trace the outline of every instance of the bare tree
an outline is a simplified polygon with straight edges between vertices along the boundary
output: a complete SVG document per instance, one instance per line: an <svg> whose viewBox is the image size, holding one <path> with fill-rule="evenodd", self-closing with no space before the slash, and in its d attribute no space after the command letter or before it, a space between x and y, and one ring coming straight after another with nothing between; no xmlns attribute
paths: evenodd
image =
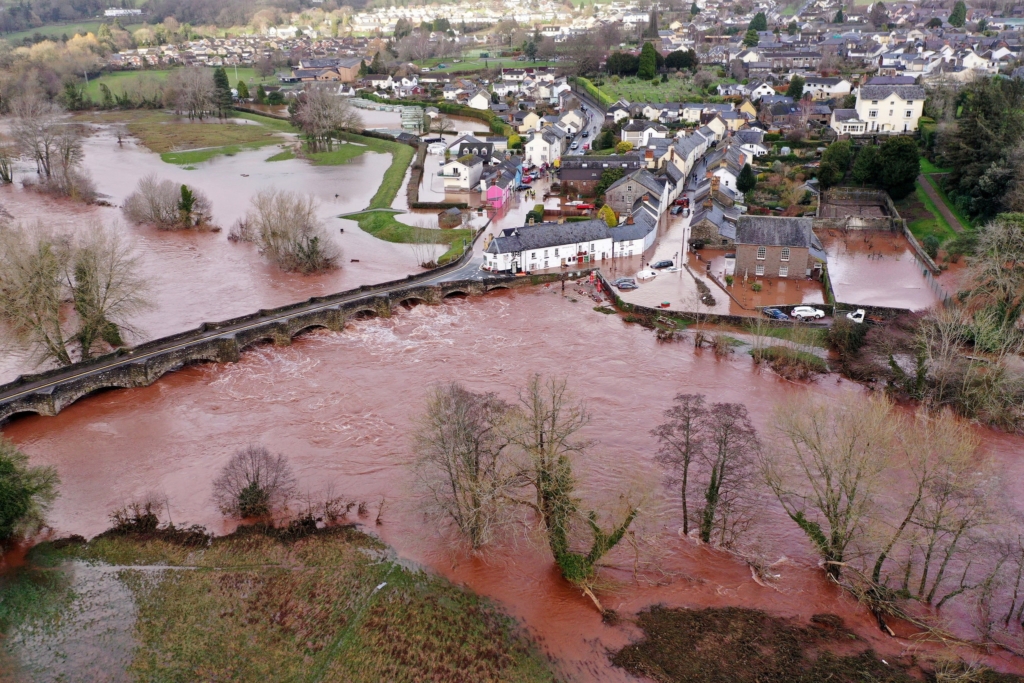
<svg viewBox="0 0 1024 683"><path fill-rule="evenodd" d="M154 174L149 174L140 179L137 189L126 198L122 210L126 217L134 223L155 225L162 229L192 228L202 226L211 215L212 207L206 195L199 190L185 185L179 186L169 180L161 180Z"/></svg>
<svg viewBox="0 0 1024 683"><path fill-rule="evenodd" d="M61 132L63 111L57 104L45 99L40 95L33 93L15 98L9 105L14 118L11 132L21 152L36 162L37 172L41 177L49 179L53 173L54 158L57 154L58 138Z"/></svg>
<svg viewBox="0 0 1024 683"><path fill-rule="evenodd" d="M232 231L242 240L254 242L265 255L285 270L311 273L336 268L341 257L340 250L327 234L323 224L317 215L318 205L313 196L303 196L283 190L265 189L256 194L251 201L252 207L244 220Z"/></svg>
<svg viewBox="0 0 1024 683"><path fill-rule="evenodd" d="M77 239L48 231L41 225L30 231L18 227L0 232L0 317L4 318L13 334L36 349L42 360L52 360L64 366L73 362L73 348L77 343L79 359L89 359L97 343L103 341L112 346L123 345L123 331L131 330L129 319L145 306L145 282L139 272L139 263L130 244L117 233L96 225ZM65 301L72 301L74 315L65 314Z"/></svg>
<svg viewBox="0 0 1024 683"><path fill-rule="evenodd" d="M347 99L336 95L323 87L314 85L309 87L301 94L294 118L307 140L311 152L332 151L334 139L339 139L344 128L358 127L362 120Z"/></svg>
<svg viewBox="0 0 1024 683"><path fill-rule="evenodd" d="M749 419L745 405L732 403L714 403L707 412L704 447L697 452L702 465L697 470L697 482L703 492L703 502L695 511L699 520L699 531L702 542L710 543L714 537L719 545L728 546L749 520L748 509L744 509L755 473L756 458L760 448L756 432Z"/></svg>
<svg viewBox="0 0 1024 683"><path fill-rule="evenodd" d="M469 391L457 382L431 388L428 395L426 409L414 438L418 457L417 468L420 480L429 492L434 509L460 532L474 550L488 543L508 518L506 514L513 494L523 484L518 469L509 452L510 443L503 427L509 416L511 407L491 393L481 394Z"/></svg>
<svg viewBox="0 0 1024 683"><path fill-rule="evenodd" d="M202 120L208 115L216 111L216 94L213 77L209 69L197 66L191 66L180 69L174 70L169 77L168 88L172 95L175 108L177 112L186 114L189 118Z"/></svg>
<svg viewBox="0 0 1024 683"><path fill-rule="evenodd" d="M620 542L640 510L629 504L623 519L607 531L600 527L597 511L584 511L577 496L577 484L573 471L572 458L585 452L588 443L578 439L578 433L590 420L584 404L574 401L564 380L549 379L545 382L536 374L519 394L519 424L514 432L513 440L525 456L524 475L534 491L534 499L526 503L534 509L543 524L553 556L564 578L580 588L603 613L603 607L593 592L596 564ZM589 550L582 552L571 549L582 539L573 539L573 532L582 521L589 541Z"/></svg>
<svg viewBox="0 0 1024 683"><path fill-rule="evenodd" d="M894 436L894 426L887 399L848 397L835 401L824 402L809 397L787 403L775 411L773 422L777 438L772 448L766 449L762 461L763 478L788 515L806 534L825 563L826 572L835 579L839 578L853 545L865 532L883 474L889 467Z"/></svg>
<svg viewBox="0 0 1024 683"><path fill-rule="evenodd" d="M287 460L283 454L273 455L264 445L250 444L234 454L213 483L214 501L224 514L246 517L263 517L286 508L295 491L295 479Z"/></svg>
<svg viewBox="0 0 1024 683"><path fill-rule="evenodd" d="M691 513L688 498L690 483L690 470L703 447L704 425L707 415L704 396L700 394L678 394L674 400L674 405L664 412L667 421L652 431L661 444L656 460L669 469L669 484L679 488L683 514L683 533L688 536Z"/></svg>

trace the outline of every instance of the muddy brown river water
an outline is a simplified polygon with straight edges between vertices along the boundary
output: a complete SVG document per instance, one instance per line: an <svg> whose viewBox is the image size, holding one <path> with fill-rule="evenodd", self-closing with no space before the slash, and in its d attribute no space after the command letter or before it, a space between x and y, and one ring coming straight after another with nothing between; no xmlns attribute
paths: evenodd
<svg viewBox="0 0 1024 683"><path fill-rule="evenodd" d="M653 462L654 441L649 432L677 392L705 392L711 400L744 402L762 430L781 400L806 391L829 397L861 388L831 375L812 385L796 385L755 367L744 353L721 359L686 344L659 344L648 331L592 310L593 301L564 299L553 286L406 309L390 319L359 320L338 334L324 331L299 338L291 347L263 346L246 353L237 364L195 366L166 376L151 387L102 393L81 400L53 418L27 417L3 428L38 464L54 464L64 484L50 519L58 533L92 535L106 528L110 510L131 500L154 494L167 502L173 523L199 523L221 533L231 529L211 503L211 481L234 449L255 439L290 456L303 490L315 495L329 486L351 499L370 502L367 524L403 555L502 603L532 631L572 680L632 680L607 662L606 650L623 645L632 634L628 627L604 625L590 602L560 580L544 547L522 537L476 559L452 552L424 516L413 493L409 436L429 384L457 379L475 390L494 390L510 400L532 372L566 376L594 414L585 434L596 443L580 466L588 503L613 505L622 491L646 492L640 530L644 572L633 578L634 553L624 546L611 557L601 596L606 605L627 615L653 602L694 607L741 605L804 618L819 612L837 612L882 654L896 654L913 647L910 640L882 637L869 615L823 580L800 535L769 507L758 529L765 555L780 562L776 587L756 584L743 560L679 538L678 502L661 487L661 473ZM989 436L1007 482L1024 482L1022 438ZM386 500L380 527L372 521L381 498Z"/></svg>

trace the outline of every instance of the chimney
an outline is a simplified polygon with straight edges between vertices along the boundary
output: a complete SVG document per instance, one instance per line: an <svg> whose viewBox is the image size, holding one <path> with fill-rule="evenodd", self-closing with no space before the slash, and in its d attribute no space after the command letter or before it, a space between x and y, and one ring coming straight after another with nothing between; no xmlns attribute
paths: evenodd
<svg viewBox="0 0 1024 683"><path fill-rule="evenodd" d="M703 208L710 210L713 206L713 202L710 196L703 202Z"/></svg>
<svg viewBox="0 0 1024 683"><path fill-rule="evenodd" d="M626 221L625 221L627 225L632 225L634 224L634 220L632 215L628 215L630 216L627 216Z"/></svg>
<svg viewBox="0 0 1024 683"><path fill-rule="evenodd" d="M652 160L654 156L654 151L651 149L647 149L645 152L645 158L649 160Z"/></svg>

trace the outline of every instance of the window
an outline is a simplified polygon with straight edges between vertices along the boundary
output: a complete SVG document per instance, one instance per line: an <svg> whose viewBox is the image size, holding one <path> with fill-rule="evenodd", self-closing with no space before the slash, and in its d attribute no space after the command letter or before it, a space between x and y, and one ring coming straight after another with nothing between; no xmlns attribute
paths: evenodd
<svg viewBox="0 0 1024 683"><path fill-rule="evenodd" d="M913 114L912 110L907 110L905 114L906 119L907 118L911 118L913 115Z"/></svg>
<svg viewBox="0 0 1024 683"><path fill-rule="evenodd" d="M544 257L547 258L548 256L548 251L546 248L544 251Z"/></svg>
<svg viewBox="0 0 1024 683"><path fill-rule="evenodd" d="M893 115L893 110L890 110L889 112L889 116L892 117Z"/></svg>
<svg viewBox="0 0 1024 683"><path fill-rule="evenodd" d="M779 277L782 278L788 277L789 266L787 265L783 265L785 266L780 266L779 271Z"/></svg>
<svg viewBox="0 0 1024 683"><path fill-rule="evenodd" d="M912 100L908 101L907 100L907 105L909 106L914 104L914 101Z"/></svg>
<svg viewBox="0 0 1024 683"><path fill-rule="evenodd" d="M591 243L590 246L589 250L592 254L595 250L595 246L594 243Z"/></svg>
<svg viewBox="0 0 1024 683"><path fill-rule="evenodd" d="M756 258L759 260L766 260L766 247L760 245L757 249L757 254Z"/></svg>
<svg viewBox="0 0 1024 683"><path fill-rule="evenodd" d="M786 262L790 260L790 247L783 247L781 251L781 255L780 260Z"/></svg>
<svg viewBox="0 0 1024 683"><path fill-rule="evenodd" d="M755 270L755 275L759 276L763 276L764 274L765 268L764 264L757 264Z"/></svg>
<svg viewBox="0 0 1024 683"><path fill-rule="evenodd" d="M556 248L554 250L554 256L557 257L559 256L559 250L560 249Z"/></svg>
<svg viewBox="0 0 1024 683"><path fill-rule="evenodd" d="M531 255L531 259L535 260L537 258L537 254L536 252L532 252Z"/></svg>
<svg viewBox="0 0 1024 683"><path fill-rule="evenodd" d="M869 113L869 117L874 118L878 117L877 116L877 110L870 110Z"/></svg>
<svg viewBox="0 0 1024 683"><path fill-rule="evenodd" d="M878 104L878 100L872 100L871 104L873 105L877 105Z"/></svg>

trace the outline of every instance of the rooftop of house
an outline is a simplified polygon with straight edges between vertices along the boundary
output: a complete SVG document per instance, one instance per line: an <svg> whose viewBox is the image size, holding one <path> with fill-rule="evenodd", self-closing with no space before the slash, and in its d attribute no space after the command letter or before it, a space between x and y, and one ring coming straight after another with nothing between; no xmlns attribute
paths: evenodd
<svg viewBox="0 0 1024 683"><path fill-rule="evenodd" d="M737 219L735 243L762 246L782 246L811 248L814 242L813 219L800 217L779 217L742 215Z"/></svg>
<svg viewBox="0 0 1024 683"><path fill-rule="evenodd" d="M916 85L876 85L873 84L861 86L859 93L860 98L866 100L881 100L887 98L889 95L894 94L904 100L924 100L926 95L923 87Z"/></svg>
<svg viewBox="0 0 1024 683"><path fill-rule="evenodd" d="M574 244L606 239L612 236L605 221L600 218L585 221L561 223L542 223L530 226L504 229L500 236L494 238L486 251L491 254L520 252L569 244Z"/></svg>

